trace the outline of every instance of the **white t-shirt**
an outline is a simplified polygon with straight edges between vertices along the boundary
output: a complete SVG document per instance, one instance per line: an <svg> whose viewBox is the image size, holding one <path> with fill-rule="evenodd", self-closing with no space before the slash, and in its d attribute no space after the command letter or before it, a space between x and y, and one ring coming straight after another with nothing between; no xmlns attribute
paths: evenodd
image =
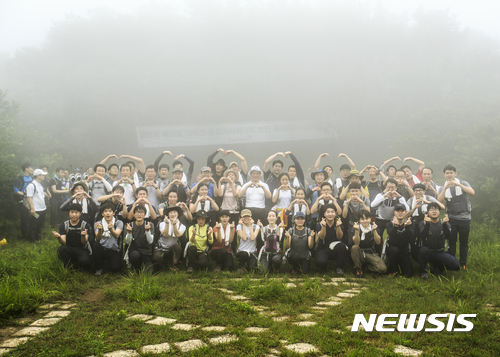
<svg viewBox="0 0 500 357"><path fill-rule="evenodd" d="M122 186L124 189L124 195L126 202L127 205L130 205L134 203L136 199L134 194L133 185L129 183L121 183L120 186ZM116 181L113 183L113 187L116 186L118 181Z"/></svg>
<svg viewBox="0 0 500 357"><path fill-rule="evenodd" d="M178 243L179 238L174 236L173 229L170 225L169 230L173 231L172 232L172 235L168 235L166 238L162 233L158 242L157 250L166 251L167 251L174 245ZM180 233L184 234L184 233L186 229L185 225L179 222L179 226L178 229ZM160 232L160 233L165 229L166 223L167 222L162 221L159 226Z"/></svg>
<svg viewBox="0 0 500 357"><path fill-rule="evenodd" d="M32 183L28 184L26 189L26 193L27 197L31 197L33 202L34 207L37 212L46 210L46 208L44 196L44 189L42 185L38 182L35 180L33 180Z"/></svg>
<svg viewBox="0 0 500 357"><path fill-rule="evenodd" d="M245 207L258 208L265 208L265 200L266 198L264 190L262 187L257 186L250 181L244 184L242 188L248 187L245 194L246 202ZM263 184L266 189L269 190L269 186L261 181L259 183Z"/></svg>
<svg viewBox="0 0 500 357"><path fill-rule="evenodd" d="M290 190L281 190L279 194L278 198L276 202L276 207L280 209L284 209L288 208L293 198L292 191ZM273 198L274 196L278 190L279 189L275 189L273 193Z"/></svg>
<svg viewBox="0 0 500 357"><path fill-rule="evenodd" d="M243 251L250 253L255 253L256 251L256 239L252 241L250 238L250 227L244 226L245 227L247 240L240 239L240 242L238 248L238 252ZM259 230L260 228L257 224L253 224L253 228L254 232ZM242 230L242 226L238 223L237 230Z"/></svg>

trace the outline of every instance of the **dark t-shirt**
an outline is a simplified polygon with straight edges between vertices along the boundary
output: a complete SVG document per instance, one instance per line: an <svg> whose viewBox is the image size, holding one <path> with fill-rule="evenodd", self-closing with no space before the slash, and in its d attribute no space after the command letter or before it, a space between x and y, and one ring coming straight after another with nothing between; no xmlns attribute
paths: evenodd
<svg viewBox="0 0 500 357"><path fill-rule="evenodd" d="M58 180L54 177L52 177L49 181L48 185L49 189L53 186L55 185L56 186L56 190L62 190L62 180ZM51 195L54 200L62 201L64 199L63 195L65 194L55 193L51 191L53 190L50 190Z"/></svg>
<svg viewBox="0 0 500 357"><path fill-rule="evenodd" d="M318 244L317 249L323 249L328 248L331 243L336 241L340 241L341 240L337 237L336 228L336 221L334 221L333 225L330 227L327 223L326 226L326 230L325 239L323 240L318 238ZM316 230L318 235L322 228L321 224L317 224ZM343 233L344 229L344 228L341 224L341 226L340 226Z"/></svg>
<svg viewBox="0 0 500 357"><path fill-rule="evenodd" d="M71 221L68 221L68 232L66 232L65 226L64 222L60 224L59 229L59 233L62 237L62 235L66 235L66 245L68 246L80 248L85 248L81 241L81 235L82 221L81 220L75 225L71 225ZM91 227L87 222L83 230L86 229L89 234L91 231Z"/></svg>

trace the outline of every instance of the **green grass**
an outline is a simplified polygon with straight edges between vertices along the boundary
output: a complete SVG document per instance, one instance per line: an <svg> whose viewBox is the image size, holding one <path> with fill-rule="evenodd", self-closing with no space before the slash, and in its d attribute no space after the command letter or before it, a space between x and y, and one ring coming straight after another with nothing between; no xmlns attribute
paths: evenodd
<svg viewBox="0 0 500 357"><path fill-rule="evenodd" d="M2 326L17 326L16 318L33 315L41 303L68 300L77 302L78 306L69 316L29 342L10 352L7 356L101 356L105 353L125 349L138 349L144 345L200 339L204 340L224 334L233 334L240 339L235 342L204 348L184 354L191 356L261 356L269 353L270 348L280 349L282 356L297 356L282 347L280 340L286 340L290 343L307 342L317 347L321 352L313 355L370 356L393 356L394 345L402 345L425 351L423 356L500 356L500 318L485 309L487 303L500 307L500 237L497 231L489 227L474 225L470 240L469 273L450 272L441 278L432 277L425 282L416 276L411 279L369 275L361 282L368 288L355 297L344 300L341 305L328 308L324 314L316 314L310 319L318 324L311 327L297 327L292 322L300 321L297 314L315 312L310 308L349 287L343 284L338 286L322 285L323 281L329 281L337 274L313 272L310 276L299 277L302 283L293 289L285 286L290 282L298 282L287 273L274 276L260 274L199 272L193 274L162 272L156 275L139 274L105 275L99 278L77 271L68 272L56 258L57 242L49 238L36 247L22 242L10 244L0 249L0 322ZM477 313L473 331L466 333L447 332L437 333L392 333L364 332L352 333L345 327L351 325L356 313L370 314L395 313ZM222 333L197 330L187 331L172 330L169 326L153 326L140 321L126 320L127 316L138 313L174 318L180 323L227 326L227 330ZM251 305L266 306L278 316L291 316L285 322L275 322L268 316L259 314ZM226 288L251 299L251 303L229 300L225 293L217 288ZM266 327L270 329L262 334L248 334L242 331L249 326ZM347 281L357 281L348 270ZM166 355L180 354L176 349ZM345 331L341 335L334 330Z"/></svg>

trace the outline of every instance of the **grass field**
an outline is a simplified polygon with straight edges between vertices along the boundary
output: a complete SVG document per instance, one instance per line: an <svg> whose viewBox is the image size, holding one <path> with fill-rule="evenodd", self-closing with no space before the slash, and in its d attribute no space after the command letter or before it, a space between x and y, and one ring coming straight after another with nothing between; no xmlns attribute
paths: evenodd
<svg viewBox="0 0 500 357"><path fill-rule="evenodd" d="M3 349L7 356L100 356L114 351L133 350L142 355L144 346L169 343L171 351L154 355L231 356L298 355L286 347L298 343L307 343L317 349L306 355L323 356L395 356L395 346L400 345L422 351L424 356L500 356L500 262L500 238L497 230L483 225L474 225L470 240L469 272L448 272L445 278L432 277L425 282L416 276L410 279L370 275L356 280L348 268L345 281L338 281L335 273L322 274L315 272L308 276L291 276L289 266L285 266L282 274L270 276L258 274L199 272L192 274L162 272L156 275L139 274L105 275L97 278L86 273L64 269L56 256L57 242L50 238L35 246L24 243L11 243L0 249L0 339L5 342L13 333L45 315L47 311L40 308L42 304L77 303L69 315L17 348ZM390 313L397 314L470 313L477 314L472 332L421 332L409 333L349 332L355 315L360 313L365 315ZM137 313L177 320L160 326L128 317ZM175 343L198 339L205 346L181 353L182 346ZM212 338L229 335L232 342L216 344ZM175 329L176 324L197 325L193 330ZM266 328L260 333L246 332L247 327ZM225 327L223 332L206 329L211 326ZM339 300L339 305L316 304ZM312 326L297 326L300 321L308 321ZM344 292L349 297L339 298L336 294Z"/></svg>

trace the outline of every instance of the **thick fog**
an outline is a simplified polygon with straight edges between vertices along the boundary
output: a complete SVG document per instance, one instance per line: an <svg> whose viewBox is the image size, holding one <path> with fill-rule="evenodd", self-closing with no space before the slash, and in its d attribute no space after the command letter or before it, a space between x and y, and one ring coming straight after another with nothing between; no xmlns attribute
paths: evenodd
<svg viewBox="0 0 500 357"><path fill-rule="evenodd" d="M347 153L361 168L368 164L379 164L390 156L419 156L431 163L439 162L430 154L449 155L454 148L440 143L442 137L466 131L479 121L497 120L499 111L500 76L500 55L498 42L460 26L449 12L419 10L409 18L345 3L330 1L228 1L200 0L186 2L183 7L158 4L145 7L138 13L131 15L96 10L87 18L71 17L54 25L42 47L19 49L13 58L0 57L0 89L8 90L7 99L20 103L22 125L44 138L51 137L42 150L58 152L66 165L83 166L93 165L109 154L129 154L141 157L151 164L163 149L195 158L197 170L206 160L207 155L219 147L236 150L246 157L250 165L259 164L276 151L293 151L305 167L311 167L320 153L327 152L332 156L324 161L338 168L344 162L335 157L341 152ZM288 122L295 131L275 133L277 139L261 142L225 143L193 137L182 146L140 147L136 127L151 126L213 126L262 123L270 124ZM405 145L407 138L435 138L433 146ZM303 133L304 141L295 137L298 125L317 129L318 137L310 130ZM207 140L205 145L194 145L197 140Z"/></svg>

